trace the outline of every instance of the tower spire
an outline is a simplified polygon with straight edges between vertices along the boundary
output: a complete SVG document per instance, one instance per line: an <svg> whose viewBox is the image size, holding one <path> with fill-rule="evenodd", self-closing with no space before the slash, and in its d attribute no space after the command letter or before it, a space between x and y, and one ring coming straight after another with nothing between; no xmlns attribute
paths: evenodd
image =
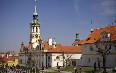
<svg viewBox="0 0 116 73"><path fill-rule="evenodd" d="M36 9L36 0L34 2L34 7L35 5L34 10L33 16L34 15L38 15Z"/></svg>
<svg viewBox="0 0 116 73"><path fill-rule="evenodd" d="M32 23L39 23L38 18L38 16L36 6L36 0L34 0L34 10Z"/></svg>

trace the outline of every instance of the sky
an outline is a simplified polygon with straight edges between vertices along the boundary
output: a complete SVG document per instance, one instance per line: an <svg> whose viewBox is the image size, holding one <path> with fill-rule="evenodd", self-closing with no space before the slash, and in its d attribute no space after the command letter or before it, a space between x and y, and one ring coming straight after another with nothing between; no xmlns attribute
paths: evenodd
<svg viewBox="0 0 116 73"><path fill-rule="evenodd" d="M116 0L37 0L37 10L39 22L40 22L40 26L41 36L44 41L48 41L48 38L55 38L56 42L61 44L64 45L70 45L74 42L76 35L76 33L79 33L79 38L82 40L86 39L90 33L91 28L92 29L106 27L112 24L116 19ZM30 22L32 21L32 17L34 10L34 0L0 0L0 51L6 52L7 51L19 51L21 47L20 45L22 41L26 45L28 45L30 34Z"/></svg>

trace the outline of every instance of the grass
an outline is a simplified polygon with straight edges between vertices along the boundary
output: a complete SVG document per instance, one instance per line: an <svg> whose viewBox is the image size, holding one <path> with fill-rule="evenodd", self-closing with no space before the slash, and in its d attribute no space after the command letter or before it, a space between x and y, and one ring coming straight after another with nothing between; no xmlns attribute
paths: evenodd
<svg viewBox="0 0 116 73"><path fill-rule="evenodd" d="M46 73L61 73L59 72L43 72Z"/></svg>
<svg viewBox="0 0 116 73"><path fill-rule="evenodd" d="M77 70L79 72L89 72L94 70L92 68L82 67L80 71L78 67ZM64 69L63 70L63 71L74 72L74 67L68 67Z"/></svg>
<svg viewBox="0 0 116 73"><path fill-rule="evenodd" d="M94 71L94 69L89 67L82 67L80 71L78 67L77 70L77 72L84 72L88 73L93 72L98 73L100 71L96 70L98 71ZM60 69L63 71L72 72L76 71L73 69L76 67L67 67L63 69ZM44 72L47 73L61 73L56 71L54 72Z"/></svg>

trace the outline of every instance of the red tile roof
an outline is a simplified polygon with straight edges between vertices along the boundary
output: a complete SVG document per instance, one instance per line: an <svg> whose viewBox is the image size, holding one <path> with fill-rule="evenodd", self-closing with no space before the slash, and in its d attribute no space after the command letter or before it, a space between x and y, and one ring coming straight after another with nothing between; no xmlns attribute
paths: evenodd
<svg viewBox="0 0 116 73"><path fill-rule="evenodd" d="M77 41L72 44L73 45L81 45L84 40L79 40L81 41Z"/></svg>
<svg viewBox="0 0 116 73"><path fill-rule="evenodd" d="M54 48L48 50L48 52L61 52L74 53L81 53L82 51L81 50L81 46L63 46Z"/></svg>
<svg viewBox="0 0 116 73"><path fill-rule="evenodd" d="M55 53L58 52L56 53L62 52L75 53L81 53L82 51L81 50L81 46L63 46L60 44L56 44L56 48L53 48L51 45L50 47L48 43L44 41L44 43L45 49L49 50L47 52L51 53Z"/></svg>
<svg viewBox="0 0 116 73"><path fill-rule="evenodd" d="M30 47L27 45L22 46L25 48L23 49L28 49Z"/></svg>
<svg viewBox="0 0 116 73"><path fill-rule="evenodd" d="M14 61L16 59L12 57L7 57L9 58L5 57L5 60L8 61Z"/></svg>
<svg viewBox="0 0 116 73"><path fill-rule="evenodd" d="M110 27L101 28L93 30L92 34L91 32L88 38L83 42L81 43L84 44L95 43L97 41L101 38L101 34L102 32L106 32L111 33L111 41L115 41L116 39L116 26L108 26Z"/></svg>
<svg viewBox="0 0 116 73"><path fill-rule="evenodd" d="M51 49L52 47L53 46L49 46L48 42L43 41L43 44L45 48L43 49Z"/></svg>
<svg viewBox="0 0 116 73"><path fill-rule="evenodd" d="M6 55L8 56L4 55L5 56L0 55L0 58L2 58L6 61L14 61L14 60L19 58L17 57L13 57Z"/></svg>

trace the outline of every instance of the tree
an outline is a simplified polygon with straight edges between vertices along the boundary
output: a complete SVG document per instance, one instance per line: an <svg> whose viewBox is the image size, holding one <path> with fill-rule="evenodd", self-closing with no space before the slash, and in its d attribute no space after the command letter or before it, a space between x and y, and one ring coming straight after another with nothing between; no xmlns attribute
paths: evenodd
<svg viewBox="0 0 116 73"><path fill-rule="evenodd" d="M94 69L96 72L96 61L94 64Z"/></svg>
<svg viewBox="0 0 116 73"><path fill-rule="evenodd" d="M98 67L100 71L100 62L99 58L97 58L98 63Z"/></svg>
<svg viewBox="0 0 116 73"><path fill-rule="evenodd" d="M68 66L70 63L70 59L72 55L73 54L66 54L65 59L66 66ZM63 58L64 58L64 57L63 56Z"/></svg>
<svg viewBox="0 0 116 73"><path fill-rule="evenodd" d="M6 63L7 62L5 58L4 57L0 57L0 62L2 65Z"/></svg>
<svg viewBox="0 0 116 73"><path fill-rule="evenodd" d="M108 41L100 41L100 40L96 42L95 45L97 49L97 53L102 56L103 62L103 69L104 69L103 73L107 73L106 70L106 61L107 55L111 54L110 53L111 45L112 45L110 40Z"/></svg>

